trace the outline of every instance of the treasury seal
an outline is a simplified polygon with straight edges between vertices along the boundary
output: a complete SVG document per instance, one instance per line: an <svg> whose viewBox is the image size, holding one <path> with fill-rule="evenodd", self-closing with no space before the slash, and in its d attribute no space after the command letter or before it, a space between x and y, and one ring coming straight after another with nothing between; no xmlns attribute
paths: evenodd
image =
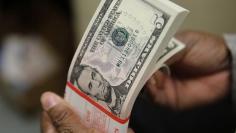
<svg viewBox="0 0 236 133"><path fill-rule="evenodd" d="M114 30L112 34L112 42L117 46L124 46L128 41L129 35L128 31L124 28L118 28Z"/></svg>

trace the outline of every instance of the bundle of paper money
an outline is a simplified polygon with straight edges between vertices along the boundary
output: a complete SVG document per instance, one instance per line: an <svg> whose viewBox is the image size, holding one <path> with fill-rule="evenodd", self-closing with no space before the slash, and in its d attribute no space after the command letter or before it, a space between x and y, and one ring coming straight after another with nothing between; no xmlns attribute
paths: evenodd
<svg viewBox="0 0 236 133"><path fill-rule="evenodd" d="M65 97L68 102L77 110L79 115L86 126L96 128L103 132L126 132L128 126L129 116L136 98L144 85L154 72L161 68L166 61L185 47L177 40L172 38L188 13L187 10L167 0L102 0L87 29L79 45L72 62L68 75Z"/></svg>

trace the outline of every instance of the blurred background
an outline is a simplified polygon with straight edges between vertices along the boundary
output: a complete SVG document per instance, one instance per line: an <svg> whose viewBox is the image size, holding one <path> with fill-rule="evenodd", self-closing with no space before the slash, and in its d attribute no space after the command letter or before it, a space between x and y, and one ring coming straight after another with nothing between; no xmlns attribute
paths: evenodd
<svg viewBox="0 0 236 133"><path fill-rule="evenodd" d="M40 133L39 124L40 106L39 99L42 92L50 90L63 95L68 70L72 57L81 38L100 0L0 0L0 119L0 133L13 133L17 131L20 133ZM189 29L202 30L218 34L231 33L236 33L236 15L235 0L229 0L225 1L219 0L171 0L192 11L182 26L180 30ZM168 126L162 125L163 131L160 127L160 132L167 132L166 128L171 128L179 121L183 121L187 123L187 127L195 129L193 125L197 125L199 121L194 116L199 116L206 117L212 110L226 107L218 104L211 109L201 109L196 112L185 112L184 120L180 119L179 114L176 116L174 112L169 112L168 116L174 116L164 120ZM212 116L216 120L217 113ZM190 125L187 121L189 120L193 121ZM175 131L183 132L180 128ZM159 109L159 113L163 116L160 110L164 109ZM173 119L172 123L167 121ZM135 105L139 106L140 102ZM140 109L138 107L134 109ZM134 117L140 117L138 115Z"/></svg>
<svg viewBox="0 0 236 133"><path fill-rule="evenodd" d="M19 133L40 133L39 125L40 105L39 99L43 91L53 91L62 95L66 84L67 73L75 48L72 11L70 1L66 0L0 0L0 100L0 133L13 133L17 131Z"/></svg>
<svg viewBox="0 0 236 133"><path fill-rule="evenodd" d="M193 29L207 31L219 34L236 32L236 15L234 12L236 11L235 4L236 6L236 1L234 0L229 0L225 1L219 0L170 0L190 10L190 14L189 15L184 22L181 28L182 30L185 29ZM95 10L100 1L101 0L73 0L72 5L74 9L76 17L75 20L76 24L75 26L76 30L75 30L78 35L79 39L83 34L83 33Z"/></svg>

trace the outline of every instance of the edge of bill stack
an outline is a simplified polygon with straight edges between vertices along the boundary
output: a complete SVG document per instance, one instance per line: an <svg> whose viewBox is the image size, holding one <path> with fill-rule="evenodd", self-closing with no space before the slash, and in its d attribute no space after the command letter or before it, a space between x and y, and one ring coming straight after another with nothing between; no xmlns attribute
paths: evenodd
<svg viewBox="0 0 236 133"><path fill-rule="evenodd" d="M121 118L126 118L129 116L132 109L134 103L138 95L148 78L147 76L149 75L148 70L155 66L156 61L161 55L160 56L160 51L164 50L170 40L174 35L185 18L188 15L189 11L181 7L170 1L166 0L143 0L146 2L157 9L168 14L170 17L168 22L159 37L155 45L147 59L150 61L146 61L142 67L143 69L141 70L133 84L133 86L130 91L123 105L123 107L121 113Z"/></svg>

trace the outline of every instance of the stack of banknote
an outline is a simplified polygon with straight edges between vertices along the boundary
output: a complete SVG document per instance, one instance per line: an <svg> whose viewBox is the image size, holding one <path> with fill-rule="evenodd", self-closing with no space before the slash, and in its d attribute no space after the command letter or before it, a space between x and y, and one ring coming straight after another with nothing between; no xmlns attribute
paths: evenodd
<svg viewBox="0 0 236 133"><path fill-rule="evenodd" d="M128 125L129 117L134 103L140 91L152 74L165 65L166 61L184 48L184 45L173 37L179 27L188 13L187 10L167 0L102 0L87 28L75 54L69 71L65 94L65 99L75 108L85 125L89 127L95 128L103 132L126 132Z"/></svg>

